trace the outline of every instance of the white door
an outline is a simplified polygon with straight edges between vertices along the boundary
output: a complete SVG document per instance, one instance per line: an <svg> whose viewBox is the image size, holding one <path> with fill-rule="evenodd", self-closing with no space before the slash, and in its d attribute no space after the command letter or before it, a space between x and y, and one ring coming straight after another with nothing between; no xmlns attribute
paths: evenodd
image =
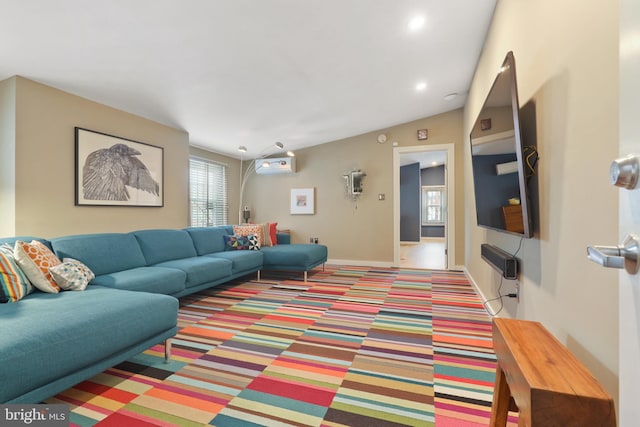
<svg viewBox="0 0 640 427"><path fill-rule="evenodd" d="M619 423L622 427L639 425L640 421L640 274L630 275L621 269L619 284L619 299L620 303L619 322ZM623 157L631 153L640 154L640 3L636 0L620 0L620 135L620 153ZM620 189L620 239L632 232L640 237L640 189L630 190Z"/></svg>
<svg viewBox="0 0 640 427"><path fill-rule="evenodd" d="M455 155L454 144L435 144L424 146L412 146L402 147L394 146L393 151L393 194L394 199L393 204L394 238L394 257L393 266L400 267L400 174L401 156L413 153L434 152L442 152L446 153L446 161L445 184L447 193L446 198L447 202L446 217L446 229L445 234L446 244L446 268L451 269L458 268L454 266L455 258L455 182L454 178L455 174L454 165Z"/></svg>

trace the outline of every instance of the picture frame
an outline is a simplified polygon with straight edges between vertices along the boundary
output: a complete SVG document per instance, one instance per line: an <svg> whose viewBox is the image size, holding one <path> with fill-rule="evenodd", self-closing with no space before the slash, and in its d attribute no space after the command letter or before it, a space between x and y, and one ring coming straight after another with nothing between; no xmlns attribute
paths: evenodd
<svg viewBox="0 0 640 427"><path fill-rule="evenodd" d="M492 126L491 122L491 118L486 118L488 119L482 119L480 120L481 126L481 131L490 130Z"/></svg>
<svg viewBox="0 0 640 427"><path fill-rule="evenodd" d="M290 214L304 214L311 215L315 214L315 188L302 188L298 189L291 189Z"/></svg>
<svg viewBox="0 0 640 427"><path fill-rule="evenodd" d="M428 138L428 129L419 129L417 132L417 139L420 140L427 140Z"/></svg>
<svg viewBox="0 0 640 427"><path fill-rule="evenodd" d="M164 206L164 149L160 147L75 126L75 206L129 206L160 207Z"/></svg>

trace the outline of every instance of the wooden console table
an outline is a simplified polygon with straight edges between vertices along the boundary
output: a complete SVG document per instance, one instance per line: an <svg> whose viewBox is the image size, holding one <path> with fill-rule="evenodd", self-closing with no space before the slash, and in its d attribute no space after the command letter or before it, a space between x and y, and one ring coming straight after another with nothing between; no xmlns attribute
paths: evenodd
<svg viewBox="0 0 640 427"><path fill-rule="evenodd" d="M511 398L519 410L519 426L537 427L600 426L612 427L616 425L615 407L612 399L600 384L575 356L538 322L509 319L493 318L493 343L498 362L490 425L505 427Z"/></svg>

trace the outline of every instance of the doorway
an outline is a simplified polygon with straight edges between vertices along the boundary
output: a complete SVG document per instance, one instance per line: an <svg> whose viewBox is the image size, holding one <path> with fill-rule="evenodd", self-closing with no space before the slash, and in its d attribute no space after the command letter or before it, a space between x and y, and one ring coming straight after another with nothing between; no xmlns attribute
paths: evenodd
<svg viewBox="0 0 640 427"><path fill-rule="evenodd" d="M454 194L454 144L440 144L428 146L394 147L393 156L394 212L394 266L408 268L441 269L451 268L455 259ZM444 165L444 191L443 198L446 202L441 211L441 227L429 227L423 214L425 207L420 201L424 190L420 183L415 191L415 200L410 200L409 204L413 204L413 210L420 209L420 213L417 218L409 218L402 213L401 200L407 201L406 188L401 189L401 167L409 165L413 165L404 169L424 169L439 165ZM445 233L434 236L432 231L439 228L443 229ZM405 197L401 196L401 192L405 192Z"/></svg>

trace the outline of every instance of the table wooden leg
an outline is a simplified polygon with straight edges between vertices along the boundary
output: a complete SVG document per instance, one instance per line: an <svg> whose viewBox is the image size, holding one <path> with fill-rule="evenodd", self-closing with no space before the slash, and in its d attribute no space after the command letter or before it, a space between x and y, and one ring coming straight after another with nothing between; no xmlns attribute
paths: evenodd
<svg viewBox="0 0 640 427"><path fill-rule="evenodd" d="M492 406L491 417L489 427L505 427L507 422L510 399L510 390L504 373L498 364L496 372L496 376Z"/></svg>

